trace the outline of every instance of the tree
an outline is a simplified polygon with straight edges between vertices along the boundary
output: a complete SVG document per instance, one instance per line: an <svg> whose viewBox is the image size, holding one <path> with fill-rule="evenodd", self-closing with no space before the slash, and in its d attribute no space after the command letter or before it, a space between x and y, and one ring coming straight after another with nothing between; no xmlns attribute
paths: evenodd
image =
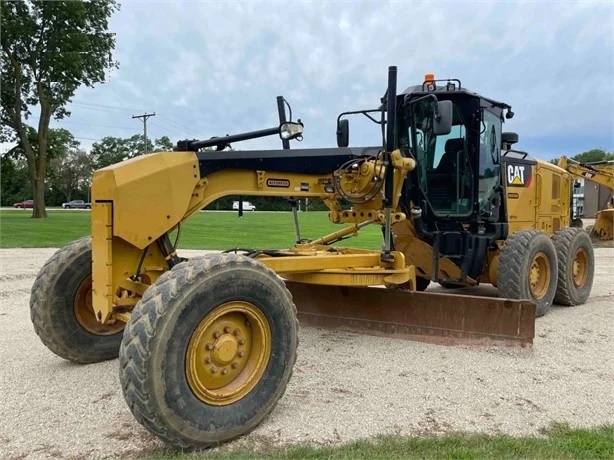
<svg viewBox="0 0 614 460"><path fill-rule="evenodd" d="M614 152L607 152L603 149L593 149L570 157L571 159L581 163L587 163L605 161L614 160ZM551 163L557 165L560 158L555 158L548 161Z"/></svg>
<svg viewBox="0 0 614 460"><path fill-rule="evenodd" d="M28 169L25 161L10 155L4 154L0 159L0 170L1 168L0 181L1 197L0 204L3 206L12 206L13 203L30 199L31 195L30 184L28 180Z"/></svg>
<svg viewBox="0 0 614 460"><path fill-rule="evenodd" d="M574 156L573 159L581 163L586 163L597 162L607 160L614 160L614 152L608 153L603 149L593 149Z"/></svg>
<svg viewBox="0 0 614 460"><path fill-rule="evenodd" d="M33 218L46 217L45 200L45 183L47 168L49 140L49 126L51 118L60 119L71 114L64 108L79 86L84 85L90 87L105 81L106 71L118 66L111 55L115 45L114 34L107 33L109 17L119 8L115 0L66 1L6 1L1 2L1 44L2 54L1 93L2 109L0 113L2 141L17 141L27 159L29 178L32 189L34 202ZM35 105L40 113L37 126L33 136L26 124Z"/></svg>
<svg viewBox="0 0 614 460"><path fill-rule="evenodd" d="M0 191L2 198L2 205L9 205L17 201L21 201L32 198L32 189L28 173L28 164L24 149L20 143L8 151L2 154L2 178ZM60 128L61 129L50 129L48 138L47 157L49 165L54 164L61 164L61 160L70 151L78 148L80 144L68 130ZM29 126L25 126L27 135L35 151L39 148L36 142L36 130ZM47 196L50 188L46 187L46 198L47 204L52 204L57 201L57 195ZM47 169L47 181L50 177L53 169L50 165Z"/></svg>
<svg viewBox="0 0 614 460"><path fill-rule="evenodd" d="M95 168L98 169L141 155L144 151L144 136L141 134L136 134L129 138L121 138L109 136L103 138L100 142L96 142L92 145L91 154L95 159ZM148 151L152 153L163 151L172 151L173 145L168 136L163 136L152 143L151 139L147 139Z"/></svg>
<svg viewBox="0 0 614 460"><path fill-rule="evenodd" d="M74 148L67 151L65 155L54 158L50 161L49 168L49 184L53 190L57 190L64 196L66 201L73 200L75 192L83 191L87 191L89 188L94 167L94 162L92 156L85 151L79 148Z"/></svg>

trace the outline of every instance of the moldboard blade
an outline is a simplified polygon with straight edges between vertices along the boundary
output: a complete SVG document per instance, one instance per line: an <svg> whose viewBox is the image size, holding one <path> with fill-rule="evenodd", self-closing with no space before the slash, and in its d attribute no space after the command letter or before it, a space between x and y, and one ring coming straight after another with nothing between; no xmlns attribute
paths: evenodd
<svg viewBox="0 0 614 460"><path fill-rule="evenodd" d="M298 311L299 322L304 325L329 329L356 332L448 345L496 345L525 347L532 344L535 332L535 305L528 301L461 295L406 291L390 289L362 287L343 287L308 284L286 281Z"/></svg>

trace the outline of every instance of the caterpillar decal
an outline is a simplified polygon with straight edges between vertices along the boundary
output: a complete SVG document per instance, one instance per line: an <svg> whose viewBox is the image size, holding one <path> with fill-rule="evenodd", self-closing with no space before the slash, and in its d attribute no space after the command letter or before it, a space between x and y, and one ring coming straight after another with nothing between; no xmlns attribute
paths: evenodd
<svg viewBox="0 0 614 460"><path fill-rule="evenodd" d="M507 164L506 169L506 181L508 186L524 187L528 187L530 185L532 177L532 166L529 164Z"/></svg>

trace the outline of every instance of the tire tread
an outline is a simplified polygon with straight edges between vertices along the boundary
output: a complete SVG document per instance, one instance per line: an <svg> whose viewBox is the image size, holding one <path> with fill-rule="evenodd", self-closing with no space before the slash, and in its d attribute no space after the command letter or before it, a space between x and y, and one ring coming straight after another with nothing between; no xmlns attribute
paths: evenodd
<svg viewBox="0 0 614 460"><path fill-rule="evenodd" d="M176 297L182 289L194 282L200 274L208 271L214 266L230 266L242 264L248 264L277 278L282 285L283 282L274 271L255 260L233 254L215 254L192 259L175 266L160 277L147 291L135 308L138 312L132 317L125 330L124 337L120 351L120 380L125 399L136 420L167 444L183 448L192 448L192 444L175 435L165 428L163 419L156 413L154 402L148 393L147 364L150 353L151 343L155 333L157 322L166 314L169 300ZM298 332L298 323L296 308L292 302L291 294L284 284L283 288L294 309L294 315ZM296 360L296 353L291 364L293 369ZM287 385L287 380L282 390L282 395Z"/></svg>

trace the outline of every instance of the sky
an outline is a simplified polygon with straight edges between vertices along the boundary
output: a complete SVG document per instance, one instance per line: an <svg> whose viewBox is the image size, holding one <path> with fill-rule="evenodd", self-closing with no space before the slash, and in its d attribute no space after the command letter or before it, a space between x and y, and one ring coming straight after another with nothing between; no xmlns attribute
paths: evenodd
<svg viewBox="0 0 614 460"><path fill-rule="evenodd" d="M544 1L522 2L498 1L393 1L309 1L150 1L122 0L121 10L113 15L109 28L116 34L115 58L120 67L109 75L107 83L91 88L79 88L69 108L73 116L51 125L68 129L87 147L104 136L128 137L142 132L143 122L131 116L156 112L147 125L149 137L169 136L173 140L211 137L273 127L278 124L276 97L282 95L291 103L294 119L300 118L305 124L303 142L292 141L292 148L335 147L336 118L341 111L376 108L386 89L388 65L398 66L399 90L421 82L428 72L439 78L459 78L465 87L511 105L516 116L504 124L504 131L516 131L521 138L516 147L544 160L597 148L614 151L614 1ZM379 128L362 117L350 118L350 146L381 145ZM234 145L241 149L282 148L277 136Z"/></svg>

